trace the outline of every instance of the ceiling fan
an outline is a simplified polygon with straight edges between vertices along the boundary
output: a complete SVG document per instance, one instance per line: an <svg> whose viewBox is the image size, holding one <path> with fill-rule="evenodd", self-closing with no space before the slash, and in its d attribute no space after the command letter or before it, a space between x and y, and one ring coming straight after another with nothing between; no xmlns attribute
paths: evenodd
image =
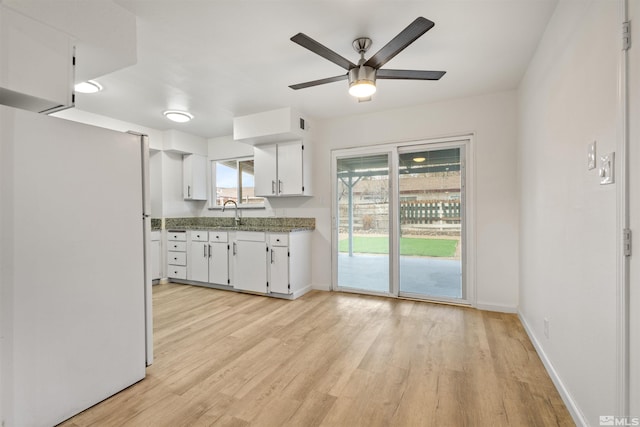
<svg viewBox="0 0 640 427"><path fill-rule="evenodd" d="M443 71L432 71L381 69L385 64L434 26L434 22L422 17L418 17L409 25L376 53L366 61L364 56L371 45L371 39L364 37L357 38L352 42L353 47L360 55L360 60L355 64L301 32L295 35L290 40L347 70L347 74L292 85L288 87L296 90L343 80L349 80L349 93L361 101L368 101L376 90L376 79L429 80L438 80L447 72Z"/></svg>

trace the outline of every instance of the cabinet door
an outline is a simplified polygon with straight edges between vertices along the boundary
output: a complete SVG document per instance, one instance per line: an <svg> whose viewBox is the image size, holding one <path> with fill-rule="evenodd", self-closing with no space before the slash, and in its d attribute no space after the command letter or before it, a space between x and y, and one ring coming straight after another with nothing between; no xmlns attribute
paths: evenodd
<svg viewBox="0 0 640 427"><path fill-rule="evenodd" d="M267 261L266 242L245 241L239 240L236 243L234 288L249 291L263 293L267 293Z"/></svg>
<svg viewBox="0 0 640 427"><path fill-rule="evenodd" d="M227 285L229 281L228 254L228 245L225 241L224 243L209 243L210 247L209 270L209 282L216 284Z"/></svg>
<svg viewBox="0 0 640 427"><path fill-rule="evenodd" d="M303 155L302 142L298 141L278 144L277 154L278 158L278 183L277 183L279 195L299 195L303 193Z"/></svg>
<svg viewBox="0 0 640 427"><path fill-rule="evenodd" d="M270 270L270 292L280 293L285 294L289 294L289 266L288 247L272 247L270 250L270 262L269 266Z"/></svg>
<svg viewBox="0 0 640 427"><path fill-rule="evenodd" d="M269 196L275 196L277 193L277 156L277 145L264 145L266 146L254 147L254 162L255 184L255 194L262 197Z"/></svg>
<svg viewBox="0 0 640 427"><path fill-rule="evenodd" d="M207 186L207 158L203 156L192 154L183 156L183 198L186 200L206 200L207 198L206 190Z"/></svg>
<svg viewBox="0 0 640 427"><path fill-rule="evenodd" d="M208 282L208 268L209 264L208 249L208 242L191 242L189 247L187 263L188 269L187 279L202 282Z"/></svg>

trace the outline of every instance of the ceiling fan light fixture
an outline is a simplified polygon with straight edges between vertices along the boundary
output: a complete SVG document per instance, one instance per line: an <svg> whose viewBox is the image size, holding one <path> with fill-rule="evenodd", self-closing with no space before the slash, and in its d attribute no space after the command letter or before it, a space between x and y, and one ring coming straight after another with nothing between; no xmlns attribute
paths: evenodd
<svg viewBox="0 0 640 427"><path fill-rule="evenodd" d="M358 98L367 98L373 95L376 91L376 71L374 68L363 65L362 66L350 69L348 74L349 84L349 94Z"/></svg>
<svg viewBox="0 0 640 427"><path fill-rule="evenodd" d="M189 121L193 119L193 115L188 112L175 110L168 110L163 112L163 115L168 119L172 121L180 123L184 123Z"/></svg>

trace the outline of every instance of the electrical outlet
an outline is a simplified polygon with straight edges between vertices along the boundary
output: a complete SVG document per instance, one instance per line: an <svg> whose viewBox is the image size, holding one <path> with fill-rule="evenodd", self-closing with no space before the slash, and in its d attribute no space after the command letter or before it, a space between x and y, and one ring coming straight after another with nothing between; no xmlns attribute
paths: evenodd
<svg viewBox="0 0 640 427"><path fill-rule="evenodd" d="M596 141L594 141L588 145L587 154L587 164L588 170L591 170L596 168Z"/></svg>
<svg viewBox="0 0 640 427"><path fill-rule="evenodd" d="M549 322L548 318L544 318L544 334L547 339L549 339Z"/></svg>

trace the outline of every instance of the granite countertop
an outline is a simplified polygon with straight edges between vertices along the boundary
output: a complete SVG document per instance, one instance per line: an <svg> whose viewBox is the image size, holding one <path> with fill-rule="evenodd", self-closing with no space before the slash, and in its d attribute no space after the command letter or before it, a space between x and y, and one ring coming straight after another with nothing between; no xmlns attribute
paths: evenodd
<svg viewBox="0 0 640 427"><path fill-rule="evenodd" d="M260 226L246 226L241 224L239 227L231 226L232 227L220 226L207 227L199 226L187 226L166 228L167 230L176 231L197 230L208 231L245 231L268 232L282 232L286 233L290 232L307 231L311 231L315 229L311 227L292 227Z"/></svg>
<svg viewBox="0 0 640 427"><path fill-rule="evenodd" d="M240 226L235 226L234 222L234 218L222 217L200 217L198 218L165 218L165 229L170 230L194 230L239 231L278 232L284 232L311 231L315 229L315 218L285 218L267 217L263 218L259 217L242 218ZM152 218L152 229L154 222Z"/></svg>

